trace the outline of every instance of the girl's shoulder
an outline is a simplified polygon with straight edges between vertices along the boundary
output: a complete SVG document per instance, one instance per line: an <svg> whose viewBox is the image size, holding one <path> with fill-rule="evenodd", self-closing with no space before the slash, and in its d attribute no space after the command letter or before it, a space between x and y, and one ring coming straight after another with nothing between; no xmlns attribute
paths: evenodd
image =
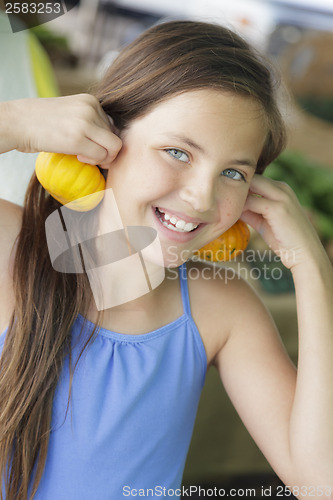
<svg viewBox="0 0 333 500"><path fill-rule="evenodd" d="M188 261L187 266L187 274L189 286L189 292L198 307L198 301L205 306L204 308L209 309L211 313L221 314L223 310L223 317L232 316L237 309L240 309L240 303L245 308L247 299L257 301L261 304L261 301L250 284L237 273L234 268L213 263L194 260L196 261Z"/></svg>
<svg viewBox="0 0 333 500"><path fill-rule="evenodd" d="M2 199L0 199L0 334L7 325L9 321L13 307L12 273L15 250L15 242L21 228L23 208L18 205Z"/></svg>
<svg viewBox="0 0 333 500"><path fill-rule="evenodd" d="M209 363L213 361L215 356L224 346L234 330L235 323L247 317L251 310L251 317L255 314L265 314L261 300L253 289L233 268L203 261L188 261L187 266L188 285L192 316L200 332L206 351Z"/></svg>
<svg viewBox="0 0 333 500"><path fill-rule="evenodd" d="M15 220L20 220L22 219L23 207L7 200L5 199L0 198L0 222L2 223L7 217L11 217L17 219Z"/></svg>
<svg viewBox="0 0 333 500"><path fill-rule="evenodd" d="M18 235L21 228L22 220L23 208L20 206L6 200L0 198L0 269L3 269L4 262L8 261L8 257L10 256L14 243Z"/></svg>

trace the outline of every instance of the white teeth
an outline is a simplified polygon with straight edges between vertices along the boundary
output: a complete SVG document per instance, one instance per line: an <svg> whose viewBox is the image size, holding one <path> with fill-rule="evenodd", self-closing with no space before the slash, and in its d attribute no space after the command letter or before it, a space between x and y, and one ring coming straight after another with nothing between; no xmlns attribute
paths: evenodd
<svg viewBox="0 0 333 500"><path fill-rule="evenodd" d="M184 228L184 231L188 232L191 231L199 225L194 224L189 222L189 223L186 224Z"/></svg>
<svg viewBox="0 0 333 500"><path fill-rule="evenodd" d="M169 229L179 232L189 232L198 227L199 224L194 224L190 222L187 223L183 220L169 215L168 213L164 212L160 209L158 209L159 212L164 214L164 218L165 220L160 219L161 223ZM170 220L170 224L166 222L166 221Z"/></svg>
<svg viewBox="0 0 333 500"><path fill-rule="evenodd" d="M184 229L186 224L185 221L181 220L178 220L175 225L176 227L176 228L180 229Z"/></svg>
<svg viewBox="0 0 333 500"><path fill-rule="evenodd" d="M178 229L174 226L170 224L168 224L164 222L161 223L169 229L176 232L185 232Z"/></svg>

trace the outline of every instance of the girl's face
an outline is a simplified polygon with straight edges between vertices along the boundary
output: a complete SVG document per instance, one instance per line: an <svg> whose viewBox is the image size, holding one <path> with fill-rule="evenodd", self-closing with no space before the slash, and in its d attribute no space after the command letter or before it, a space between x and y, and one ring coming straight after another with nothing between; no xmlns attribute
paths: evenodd
<svg viewBox="0 0 333 500"><path fill-rule="evenodd" d="M212 89L204 89L178 94L158 104L144 116L133 121L122 135L123 147L108 171L107 188L112 188L124 225L150 226L157 230L161 244L166 268L178 266L189 258L192 252L200 248L227 230L240 217L266 136L264 113L256 102L251 99Z"/></svg>

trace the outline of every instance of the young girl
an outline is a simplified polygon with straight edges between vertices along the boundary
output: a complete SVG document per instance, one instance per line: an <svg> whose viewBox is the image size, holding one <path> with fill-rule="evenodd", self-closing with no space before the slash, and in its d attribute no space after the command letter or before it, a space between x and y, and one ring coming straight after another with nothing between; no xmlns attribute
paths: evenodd
<svg viewBox="0 0 333 500"><path fill-rule="evenodd" d="M57 273L51 266L45 235L45 219L60 206L33 177L29 186L24 209L2 200L0 213L1 285L0 316L2 354L0 368L0 457L3 499L84 500L119 500L125 496L179 496L182 474L207 367L215 366L237 411L274 470L297 497L333 498L333 362L332 268L316 234L289 186L259 176L284 147L285 131L274 97L274 84L266 63L240 38L223 27L198 22L176 21L154 26L121 52L93 95L1 102L0 150L51 151L78 155L79 160L100 165L107 173L106 188L112 188L124 226L147 226L156 229L162 249L166 276L161 285L141 297L98 313L86 275ZM273 321L252 289L238 277L226 280L222 271L217 273L213 265L189 259L191 254L224 232L240 217L258 231L292 272L296 288L299 328L299 362L297 374L283 347ZM102 202L91 214L91 224L98 224L101 217L108 217Z"/></svg>

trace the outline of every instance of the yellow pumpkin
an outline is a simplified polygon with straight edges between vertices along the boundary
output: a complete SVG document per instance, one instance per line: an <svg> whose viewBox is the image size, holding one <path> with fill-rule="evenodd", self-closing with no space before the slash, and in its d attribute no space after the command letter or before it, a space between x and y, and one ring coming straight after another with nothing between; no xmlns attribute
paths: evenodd
<svg viewBox="0 0 333 500"><path fill-rule="evenodd" d="M234 258L245 250L248 244L250 237L250 232L248 226L243 221L239 220L224 233L214 240L197 251L196 254L203 260L214 262L219 262L228 261Z"/></svg>
<svg viewBox="0 0 333 500"><path fill-rule="evenodd" d="M62 204L66 204L72 201L70 208L77 211L87 211L91 210L97 206L104 196L105 184L105 180L100 170L97 166L79 162L76 156L56 153L40 152L36 160L35 169L36 175L39 181L49 194ZM81 199L88 195L92 195L85 199Z"/></svg>

